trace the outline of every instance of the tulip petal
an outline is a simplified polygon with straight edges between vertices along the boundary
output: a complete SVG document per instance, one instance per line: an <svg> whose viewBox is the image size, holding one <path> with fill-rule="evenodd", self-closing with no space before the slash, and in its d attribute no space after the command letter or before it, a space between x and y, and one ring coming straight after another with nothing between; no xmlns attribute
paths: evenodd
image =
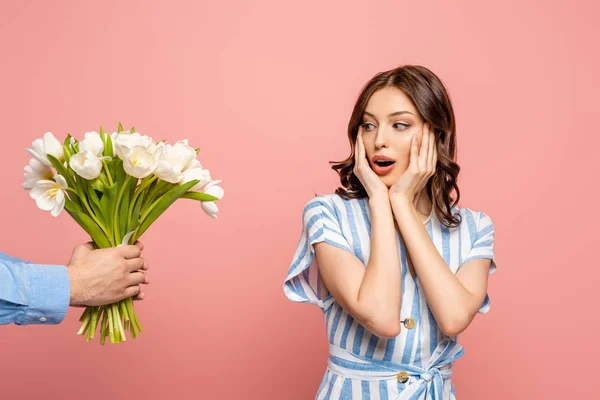
<svg viewBox="0 0 600 400"><path fill-rule="evenodd" d="M43 139L44 147L44 153L49 154L60 160L64 159L64 152L62 144L57 140L51 132L46 132Z"/></svg>
<svg viewBox="0 0 600 400"><path fill-rule="evenodd" d="M211 201L209 202L202 202L201 205L202 209L204 210L206 214L213 218L217 218L218 207L215 202Z"/></svg>
<svg viewBox="0 0 600 400"><path fill-rule="evenodd" d="M222 199L224 195L224 190L220 186L214 185L204 190L204 193L211 195L220 199Z"/></svg>
<svg viewBox="0 0 600 400"><path fill-rule="evenodd" d="M47 166L50 167L51 165L50 161L44 156L46 155L41 155L44 153L38 153L32 149L26 149L27 152L38 161L42 164Z"/></svg>
<svg viewBox="0 0 600 400"><path fill-rule="evenodd" d="M45 211L49 211L53 209L55 205L56 202L54 197L51 196L46 192L45 191L43 195L36 198L36 203L38 207L39 208Z"/></svg>
<svg viewBox="0 0 600 400"><path fill-rule="evenodd" d="M36 199L43 196L46 192L54 187L54 182L46 180L39 180L34 187L30 192L30 196L35 199Z"/></svg>
<svg viewBox="0 0 600 400"><path fill-rule="evenodd" d="M64 194L62 190L57 193L55 201L55 205L51 211L51 216L56 217L60 214L64 207L65 203L65 198Z"/></svg>
<svg viewBox="0 0 600 400"><path fill-rule="evenodd" d="M65 179L60 174L56 174L54 178L55 178L56 182L61 189L65 189L68 188L68 185ZM63 191L59 192L62 193L62 192Z"/></svg>

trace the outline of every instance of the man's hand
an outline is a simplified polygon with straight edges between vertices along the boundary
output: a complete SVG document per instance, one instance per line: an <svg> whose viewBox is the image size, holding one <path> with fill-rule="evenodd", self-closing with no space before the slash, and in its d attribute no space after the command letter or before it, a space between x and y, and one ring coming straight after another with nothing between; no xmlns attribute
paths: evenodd
<svg viewBox="0 0 600 400"><path fill-rule="evenodd" d="M145 274L148 267L147 261L140 256L144 246L140 241L135 244L105 249L94 249L92 242L76 246L73 252L67 268L70 280L71 295L70 300L70 306L99 306L114 303L123 299L135 296L134 299L141 300L144 296L140 284L148 284L149 280Z"/></svg>

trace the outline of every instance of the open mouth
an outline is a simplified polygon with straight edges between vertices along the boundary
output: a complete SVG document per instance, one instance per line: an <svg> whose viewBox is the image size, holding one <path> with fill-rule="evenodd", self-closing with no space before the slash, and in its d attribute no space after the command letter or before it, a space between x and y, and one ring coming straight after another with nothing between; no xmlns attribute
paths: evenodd
<svg viewBox="0 0 600 400"><path fill-rule="evenodd" d="M375 156L372 164L372 168L376 174L382 176L387 174L391 172L394 168L395 161L385 156Z"/></svg>
<svg viewBox="0 0 600 400"><path fill-rule="evenodd" d="M396 162L394 161L380 160L376 160L374 163L379 166L382 167L388 167L394 164Z"/></svg>

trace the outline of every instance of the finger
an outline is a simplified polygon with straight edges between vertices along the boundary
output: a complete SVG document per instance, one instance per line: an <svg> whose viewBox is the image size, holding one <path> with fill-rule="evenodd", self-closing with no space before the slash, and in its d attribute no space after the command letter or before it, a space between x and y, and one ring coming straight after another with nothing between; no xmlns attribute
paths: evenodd
<svg viewBox="0 0 600 400"><path fill-rule="evenodd" d="M144 273L140 272L133 272L132 274L131 272L127 278L127 282L128 286L138 285L144 283L146 279L146 277Z"/></svg>
<svg viewBox="0 0 600 400"><path fill-rule="evenodd" d="M144 270L148 270L149 265L147 260L144 258L142 258L144 262L143 261L143 265L141 269Z"/></svg>
<svg viewBox="0 0 600 400"><path fill-rule="evenodd" d="M144 299L145 295L146 294L142 291L140 291L134 298L133 296L133 300L136 301L140 301Z"/></svg>
<svg viewBox="0 0 600 400"><path fill-rule="evenodd" d="M128 259L132 259L140 257L141 253L141 249L137 246L133 245L124 245L126 246L122 246L115 248L123 258Z"/></svg>
<svg viewBox="0 0 600 400"><path fill-rule="evenodd" d="M355 166L358 166L359 158L359 148L360 138L362 134L362 127L359 127L357 134L354 151L354 160Z"/></svg>
<svg viewBox="0 0 600 400"><path fill-rule="evenodd" d="M430 137L428 153L428 157L427 164L428 172L431 173L434 171L435 166L434 162L435 144L436 144L434 131L433 129L430 133Z"/></svg>
<svg viewBox="0 0 600 400"><path fill-rule="evenodd" d="M73 260L84 256L91 251L95 250L95 245L94 247L93 242L86 242L88 243L81 244L75 247L72 253L71 260Z"/></svg>
<svg viewBox="0 0 600 400"><path fill-rule="evenodd" d="M144 264L144 260L142 257L138 257L140 258L129 259L125 261L127 271L132 272L137 271L143 269Z"/></svg>
<svg viewBox="0 0 600 400"><path fill-rule="evenodd" d="M429 123L424 124L419 151L419 166L422 171L426 170L427 164L427 160L429 144Z"/></svg>
<svg viewBox="0 0 600 400"><path fill-rule="evenodd" d="M359 156L363 163L366 159L366 152L364 144L364 138L362 133L361 131L360 140L360 152Z"/></svg>
<svg viewBox="0 0 600 400"><path fill-rule="evenodd" d="M413 134L411 138L410 150L410 154L409 167L413 167L413 168L417 166L418 152L417 138L417 134Z"/></svg>
<svg viewBox="0 0 600 400"><path fill-rule="evenodd" d="M82 244L81 246L85 247L86 249L91 251L96 249L94 243L92 241Z"/></svg>
<svg viewBox="0 0 600 400"><path fill-rule="evenodd" d="M140 248L140 250L143 250L144 248L144 246L142 242L138 241L136 241L134 245Z"/></svg>
<svg viewBox="0 0 600 400"><path fill-rule="evenodd" d="M126 288L124 292L125 296L124 298L127 298L137 296L140 294L141 294L141 287L138 285L134 285Z"/></svg>

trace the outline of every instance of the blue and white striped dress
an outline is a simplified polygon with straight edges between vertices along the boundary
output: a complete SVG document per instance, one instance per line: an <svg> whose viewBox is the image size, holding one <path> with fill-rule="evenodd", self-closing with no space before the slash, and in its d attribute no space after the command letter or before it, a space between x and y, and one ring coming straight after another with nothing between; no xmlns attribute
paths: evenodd
<svg viewBox="0 0 600 400"><path fill-rule="evenodd" d="M402 269L402 303L400 313L401 321L411 316L416 322L413 329L402 326L399 336L389 339L381 338L371 333L342 308L329 293L324 297L320 296L321 291L318 267L314 258L314 243L323 242L351 252L364 264L368 265L371 239L370 211L367 198L346 200L335 194L313 197L303 209L303 231L283 286L286 295L291 301L315 304L323 311L330 348L328 366L316 396L318 400L335 399L406 399L455 400L455 391L450 378L453 362L463 354L463 350L454 337L447 336L439 329L426 301L419 279L408 271L405 247L397 233L397 241ZM429 235L448 266L455 274L463 263L476 258L492 259L490 274L496 270L493 247L494 226L490 217L483 213L464 208L455 207L452 212L461 214L462 222L457 228L448 228L441 224L433 211L426 226ZM485 313L491 308L488 295L478 312ZM401 384L398 374L408 375L408 380Z"/></svg>

